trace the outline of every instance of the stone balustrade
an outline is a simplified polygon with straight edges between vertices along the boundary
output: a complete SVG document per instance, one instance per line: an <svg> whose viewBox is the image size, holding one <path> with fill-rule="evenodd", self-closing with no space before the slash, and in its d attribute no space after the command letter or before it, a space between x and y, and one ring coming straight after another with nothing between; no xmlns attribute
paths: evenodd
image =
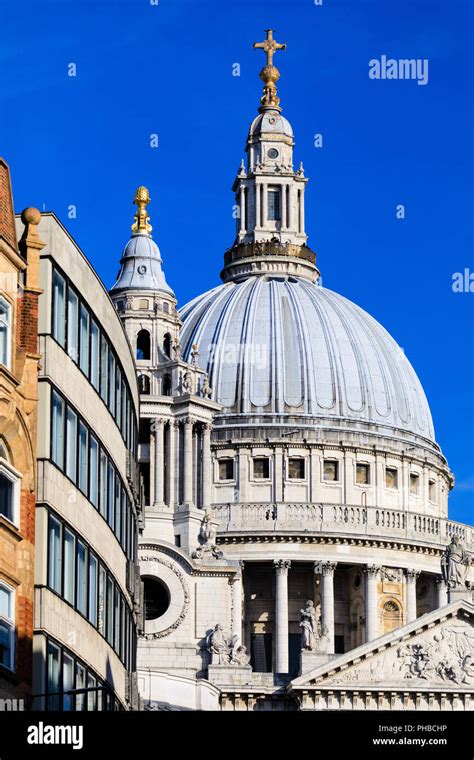
<svg viewBox="0 0 474 760"><path fill-rule="evenodd" d="M266 532L271 533L288 531L290 533L298 532L322 534L344 534L344 538L362 536L412 540L444 546L455 535L464 541L468 549L474 552L474 531L472 527L443 518L422 514L384 508L331 504L285 503L232 503L212 505L213 517L219 521L218 533Z"/></svg>

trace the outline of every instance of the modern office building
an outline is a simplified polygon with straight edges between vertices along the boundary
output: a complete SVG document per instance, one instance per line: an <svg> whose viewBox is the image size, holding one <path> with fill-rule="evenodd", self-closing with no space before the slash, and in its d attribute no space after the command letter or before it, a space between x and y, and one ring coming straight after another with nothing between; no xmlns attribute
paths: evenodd
<svg viewBox="0 0 474 760"><path fill-rule="evenodd" d="M133 356L122 325L104 286L84 255L53 213L44 213L38 227L44 245L40 253L39 346L40 356L37 468L36 539L33 662L34 707L40 709L125 709L138 707L136 684L136 646L140 607L140 581L136 568L139 492L136 462L139 401ZM28 234L29 226L18 220L18 234Z"/></svg>

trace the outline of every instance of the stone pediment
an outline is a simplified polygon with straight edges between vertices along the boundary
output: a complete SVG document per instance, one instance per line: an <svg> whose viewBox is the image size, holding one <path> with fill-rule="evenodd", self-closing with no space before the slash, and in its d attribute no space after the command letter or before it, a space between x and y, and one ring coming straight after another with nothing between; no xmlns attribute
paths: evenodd
<svg viewBox="0 0 474 760"><path fill-rule="evenodd" d="M289 691L294 693L316 689L387 690L397 690L474 692L474 605L467 601L460 600L427 614L408 624L332 660L293 680L289 686Z"/></svg>

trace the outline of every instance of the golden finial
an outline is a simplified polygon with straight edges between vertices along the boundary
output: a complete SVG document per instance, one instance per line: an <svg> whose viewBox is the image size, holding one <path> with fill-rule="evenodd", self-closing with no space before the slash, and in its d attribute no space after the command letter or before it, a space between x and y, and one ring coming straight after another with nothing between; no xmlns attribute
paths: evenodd
<svg viewBox="0 0 474 760"><path fill-rule="evenodd" d="M131 228L134 234L144 234L148 235L152 232L152 227L149 223L149 217L147 213L146 207L150 201L150 197L148 189L141 185L136 191L133 203L137 205L138 208L134 216L135 221Z"/></svg>
<svg viewBox="0 0 474 760"><path fill-rule="evenodd" d="M267 57L267 61L265 66L261 71L259 76L264 83L263 94L259 111L261 112L268 109L272 109L280 111L283 110L279 106L280 100L277 96L277 91L276 84L281 74L273 64L273 55L278 50L286 50L286 43L281 44L275 41L273 37L273 30L269 29L265 30L268 37L262 42L253 44L254 49L263 49Z"/></svg>

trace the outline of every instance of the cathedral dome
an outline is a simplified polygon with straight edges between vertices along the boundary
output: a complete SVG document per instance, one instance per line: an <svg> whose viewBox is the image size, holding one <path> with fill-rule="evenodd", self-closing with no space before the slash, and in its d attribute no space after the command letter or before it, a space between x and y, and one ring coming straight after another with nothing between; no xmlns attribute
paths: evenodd
<svg viewBox="0 0 474 760"><path fill-rule="evenodd" d="M158 246L149 235L139 234L131 237L125 247L120 261L121 267L115 283L111 289L113 291L124 289L151 290L164 291L172 295L174 293L166 281L162 268L162 260Z"/></svg>
<svg viewBox="0 0 474 760"><path fill-rule="evenodd" d="M278 424L309 424L327 428L356 429L399 438L417 437L434 442L433 423L425 394L414 370L402 350L384 328L366 312L343 296L309 281L305 278L266 274L226 283L195 299L181 309L180 315L183 320L182 343L185 357L189 357L193 344L198 344L201 366L208 371L214 399L223 405L223 414L256 415L260 420L278 420Z"/></svg>
<svg viewBox="0 0 474 760"><path fill-rule="evenodd" d="M276 135L283 135L287 137L293 138L293 130L289 121L276 110L266 110L255 118L250 127L249 132L249 140L253 137L260 136L262 133Z"/></svg>

